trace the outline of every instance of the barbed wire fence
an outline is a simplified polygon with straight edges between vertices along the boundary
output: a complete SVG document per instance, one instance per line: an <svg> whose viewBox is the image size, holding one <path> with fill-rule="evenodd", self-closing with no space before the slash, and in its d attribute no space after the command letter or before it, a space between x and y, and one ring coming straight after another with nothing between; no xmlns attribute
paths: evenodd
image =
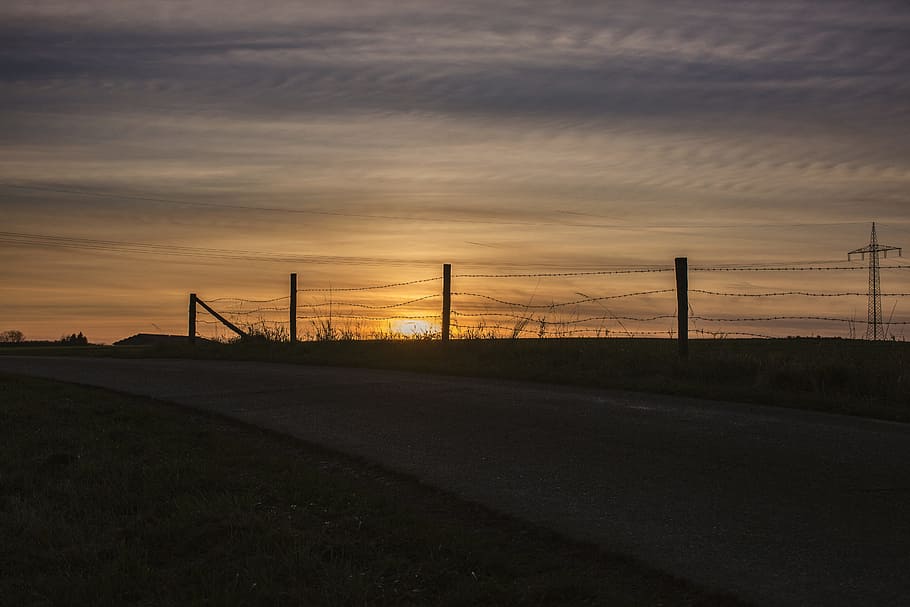
<svg viewBox="0 0 910 607"><path fill-rule="evenodd" d="M287 296L265 299L251 299L236 297L221 297L204 300L217 308L219 313L249 336L261 336L268 339L279 341L290 340L289 324L286 320L289 316L291 296ZM204 322L212 332L211 337L218 341L226 341L234 332L226 333L224 324L217 320L197 320L197 322Z"/></svg>
<svg viewBox="0 0 910 607"><path fill-rule="evenodd" d="M219 297L203 300L191 294L190 335L195 336L200 323L206 336L224 341L233 333L282 341L403 338L434 339L614 337L703 338L858 337L869 322L856 316L857 302L870 294L854 289L840 291L809 288L814 278L828 274L839 286L857 282L840 276L868 270L864 265L845 265L841 262L810 262L786 264L719 265L686 267L685 283L679 283L679 268L670 266L623 268L598 271L503 273L451 273L447 263L442 275L412 280L356 286L321 285L297 289L293 274L290 294L272 298ZM902 286L880 294L892 303L889 316L882 322L887 338L903 340L910 319L897 302L910 295L906 279L910 264L881 265L881 270L893 271ZM763 276L762 281L726 280L724 276ZM766 277L787 276L784 285L766 285ZM195 319L195 301L204 306L210 315Z"/></svg>
<svg viewBox="0 0 910 607"><path fill-rule="evenodd" d="M595 271L488 274L456 274L453 278L466 288L451 293L456 303L452 311L454 321L462 336L476 338L519 337L604 337L620 335L628 337L670 335L672 328L664 329L642 328L628 323L651 323L675 318L675 310L664 300L676 289L658 284L651 287L615 293L615 279L634 276L650 278L672 272L672 268L653 267ZM621 300L636 300L639 308L651 310L650 314L638 316L612 309L612 304ZM503 290L514 295L510 300L487 291L491 283L504 286ZM513 286L535 280L534 288L529 292ZM599 294L610 288L609 294Z"/></svg>
<svg viewBox="0 0 910 607"><path fill-rule="evenodd" d="M443 276L425 278L400 282L351 287L321 287L298 289L298 293L308 297L301 306L306 313L295 318L309 324L309 337L319 340L348 339L386 339L406 337L429 339L439 337L437 327L442 323L442 312L432 312L430 306L444 296L439 284ZM369 298L365 301L357 298L365 295ZM423 293L432 287L435 292Z"/></svg>
<svg viewBox="0 0 910 607"><path fill-rule="evenodd" d="M735 336L767 338L780 337L839 337L854 339L863 333L857 327L866 327L868 320L857 316L857 301L867 300L871 294L857 290L819 291L805 289L815 277L807 277L807 273L833 275L838 285L854 284L855 280L846 277L852 273L869 271L864 265L844 265L840 262L831 262L837 265L719 266L694 267L689 270L694 273L784 273L795 276L802 288L778 289L764 289L757 292L730 291L704 288L692 288L688 290L692 304L690 317L691 331L701 335L718 337ZM897 302L904 297L910 297L910 292L894 291L879 294L883 298L893 300L890 317L882 322L886 337L904 340L903 328L910 324L903 309L897 316ZM701 313L699 307L711 309L710 300L724 300L728 302L751 301L751 309L759 308L759 313L752 312L741 305L724 303L722 313ZM898 264L881 266L881 270L907 271L910 265ZM776 304L760 306L758 302L772 301ZM845 300L855 302L852 311L849 303L840 304ZM817 313L805 313L806 308L821 311ZM821 306L820 301L839 303Z"/></svg>

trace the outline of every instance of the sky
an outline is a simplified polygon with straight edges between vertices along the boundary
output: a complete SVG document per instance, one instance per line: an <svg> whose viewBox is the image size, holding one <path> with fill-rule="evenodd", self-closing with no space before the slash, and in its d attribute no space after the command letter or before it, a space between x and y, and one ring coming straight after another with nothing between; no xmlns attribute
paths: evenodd
<svg viewBox="0 0 910 607"><path fill-rule="evenodd" d="M672 267L675 256L688 256L690 266L846 263L846 252L868 244L872 220L884 245L910 244L910 3L896 2L790 1L478 2L383 0L358 2L34 0L0 5L0 299L0 330L18 329L34 340L78 332L105 343L139 332L185 333L189 292L215 301L242 322L276 321L284 301L255 303L288 295L288 273L297 272L301 289L332 289L301 293L301 334L343 316L383 317L385 328L436 328L439 281L364 291L341 290L435 278L444 262L453 264L454 290L521 304L513 307L476 296L454 296L462 322L515 327L515 312L534 318L524 330L592 328L611 335L671 331L674 321L616 320L675 313L672 292L552 307L570 301L673 288L672 272L520 278L466 278L465 274L541 274ZM693 312L702 316L822 315L865 321L867 277L858 259L856 271L692 273L692 288L751 294L780 291L859 292L860 297L693 298ZM703 324L741 332L848 336L862 325L792 320L777 322ZM910 271L882 272L883 292L910 292ZM910 320L909 300L894 296L882 302L889 319ZM222 331L202 314L204 335ZM430 295L409 306L378 308Z"/></svg>

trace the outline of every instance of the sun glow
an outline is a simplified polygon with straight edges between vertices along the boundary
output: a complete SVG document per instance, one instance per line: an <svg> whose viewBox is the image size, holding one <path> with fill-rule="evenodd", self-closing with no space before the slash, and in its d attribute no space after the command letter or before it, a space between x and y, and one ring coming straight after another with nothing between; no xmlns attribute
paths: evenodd
<svg viewBox="0 0 910 607"><path fill-rule="evenodd" d="M425 320L417 319L396 320L392 325L393 331L406 337L416 337L438 333L440 329L438 326Z"/></svg>

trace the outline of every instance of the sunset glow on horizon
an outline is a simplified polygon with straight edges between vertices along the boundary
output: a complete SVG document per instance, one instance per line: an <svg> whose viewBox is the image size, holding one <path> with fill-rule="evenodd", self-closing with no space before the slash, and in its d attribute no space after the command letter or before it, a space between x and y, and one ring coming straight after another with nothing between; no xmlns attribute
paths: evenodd
<svg viewBox="0 0 910 607"><path fill-rule="evenodd" d="M285 320L284 302L255 304L288 296L288 273L299 273L301 336L328 318L354 317L364 331L433 332L438 326L440 284L436 281L360 292L349 289L436 278L443 263L453 264L454 311L510 332L524 315L528 337L543 329L586 327L611 335L672 331L672 317L645 322L616 320L673 315L675 302L672 292L610 301L612 295L673 289L673 273L589 274L614 269L672 267L674 257L686 256L691 266L794 264L858 268L811 273L692 273L691 288L720 293L857 292L860 296L756 299L692 295L693 312L700 317L789 315L865 319L867 279L864 260L847 261L847 251L866 245L873 220L883 243L910 247L910 10L904 2L596 2L264 2L39 1L0 7L1 63L0 264L0 330L22 330L28 339L51 339L82 330L92 341L109 343L138 332L185 334L187 297L194 292L253 323ZM739 323L728 332L849 336L853 325L795 321L770 325ZM882 291L910 293L910 270L884 271ZM891 321L910 321L910 300L895 297L884 302ZM218 335L217 325L201 325L200 335ZM534 275L511 278L467 277L477 275Z"/></svg>

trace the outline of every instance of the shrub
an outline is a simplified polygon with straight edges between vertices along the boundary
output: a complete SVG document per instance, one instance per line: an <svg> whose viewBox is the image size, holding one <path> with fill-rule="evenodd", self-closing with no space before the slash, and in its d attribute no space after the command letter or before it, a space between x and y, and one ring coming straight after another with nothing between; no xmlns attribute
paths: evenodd
<svg viewBox="0 0 910 607"><path fill-rule="evenodd" d="M15 330L9 330L0 332L0 343L22 343L24 340L24 335L21 331Z"/></svg>
<svg viewBox="0 0 910 607"><path fill-rule="evenodd" d="M64 336L59 340L61 344L68 345L87 345L88 343L87 337L81 332L77 334L72 334L68 336Z"/></svg>

